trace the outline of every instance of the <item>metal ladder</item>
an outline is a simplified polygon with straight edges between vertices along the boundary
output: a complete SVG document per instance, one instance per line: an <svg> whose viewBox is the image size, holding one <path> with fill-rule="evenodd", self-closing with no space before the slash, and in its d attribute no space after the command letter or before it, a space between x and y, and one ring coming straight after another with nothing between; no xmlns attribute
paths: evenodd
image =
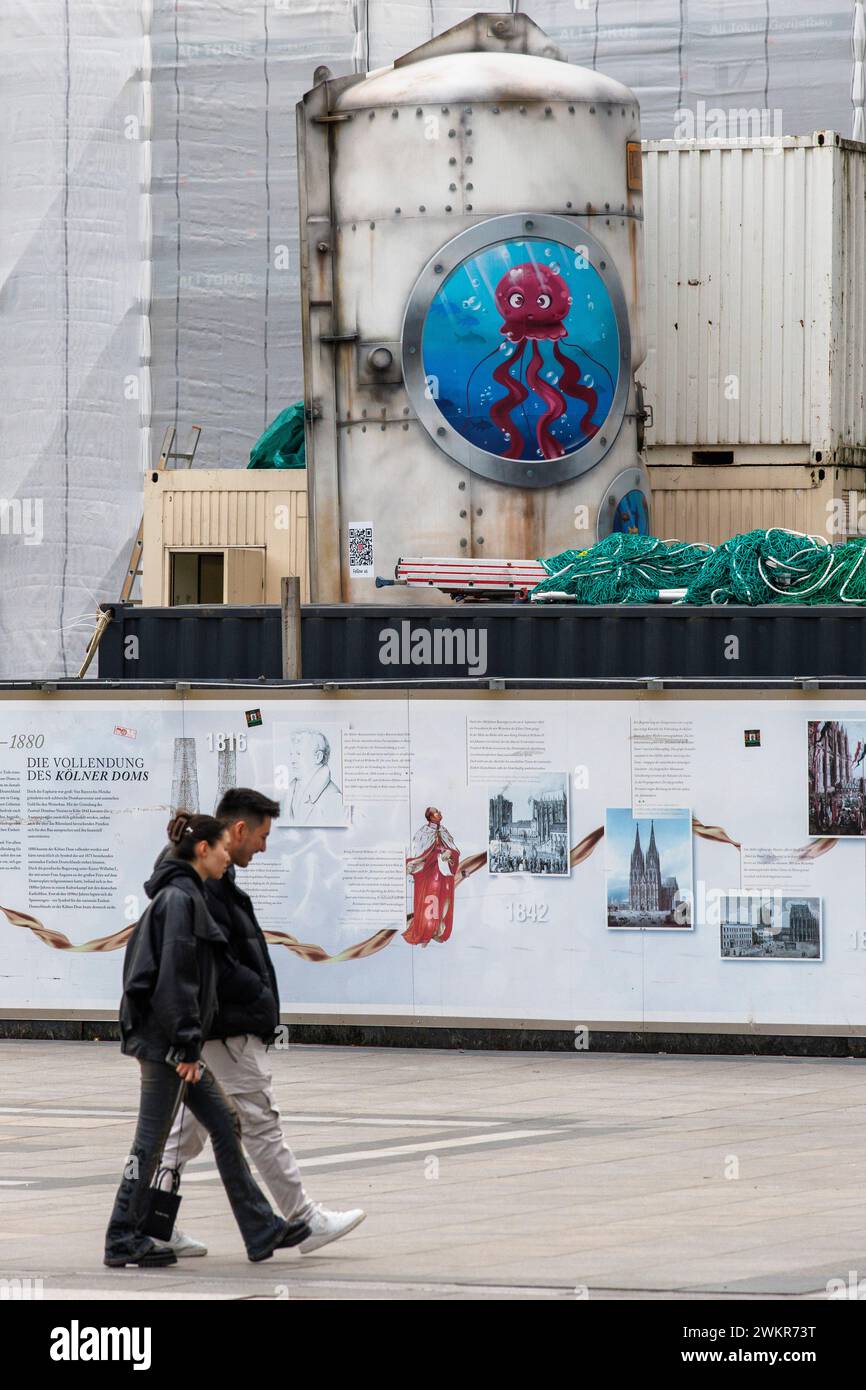
<svg viewBox="0 0 866 1390"><path fill-rule="evenodd" d="M166 429L160 454L152 475L154 482L158 473L166 470L170 461L184 460L187 468L191 468L197 449L202 428L197 425L191 426L190 448L182 451L175 448L177 433L175 426L170 425ZM130 555L118 603L127 603L131 601L131 595L136 579L142 575L141 563L144 539L144 515L142 515ZM88 645L82 665L77 674L79 680L84 677L98 649L103 636L114 615L113 608L101 608L97 614L97 625Z"/></svg>

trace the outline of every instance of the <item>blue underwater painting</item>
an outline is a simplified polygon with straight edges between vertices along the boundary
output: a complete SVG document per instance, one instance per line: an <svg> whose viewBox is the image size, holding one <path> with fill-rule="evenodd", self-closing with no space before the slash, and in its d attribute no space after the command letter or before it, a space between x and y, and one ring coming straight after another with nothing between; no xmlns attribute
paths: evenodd
<svg viewBox="0 0 866 1390"><path fill-rule="evenodd" d="M450 426L476 447L503 458L536 460L557 459L581 449L602 428L612 405L619 369L620 340L613 305L602 277L588 261L582 249L537 237L496 243L464 261L449 274L430 305L423 330L422 353L428 394Z"/></svg>

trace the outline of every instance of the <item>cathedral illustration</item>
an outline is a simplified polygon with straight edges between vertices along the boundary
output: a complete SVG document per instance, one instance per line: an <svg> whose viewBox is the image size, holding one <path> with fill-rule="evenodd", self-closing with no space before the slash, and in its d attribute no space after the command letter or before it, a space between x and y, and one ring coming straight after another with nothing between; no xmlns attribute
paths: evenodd
<svg viewBox="0 0 866 1390"><path fill-rule="evenodd" d="M629 883L629 908L636 911L669 912L675 904L679 888L676 878L670 877L663 882L659 855L654 832L654 822L651 822L650 840L645 857L640 842L640 826L636 825L635 842L631 857Z"/></svg>

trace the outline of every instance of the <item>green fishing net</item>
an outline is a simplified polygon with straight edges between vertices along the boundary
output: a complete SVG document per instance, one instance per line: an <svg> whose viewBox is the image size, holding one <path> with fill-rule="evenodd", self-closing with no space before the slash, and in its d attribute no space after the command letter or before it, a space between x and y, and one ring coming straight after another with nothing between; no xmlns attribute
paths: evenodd
<svg viewBox="0 0 866 1390"><path fill-rule="evenodd" d="M628 534L613 534L586 550L567 550L541 562L548 576L531 591L534 602L572 602L582 604L618 604L656 602L661 590L680 589L686 592L677 602L697 606L780 604L866 603L866 538L856 538L834 547L826 539L781 528L757 529L734 537L718 547Z"/></svg>
<svg viewBox="0 0 866 1390"><path fill-rule="evenodd" d="M711 550L709 546L616 532L586 550L567 550L554 557L540 561L549 576L533 589L531 597L534 602L569 601L582 604L610 604L655 602L661 589L685 588L699 572Z"/></svg>
<svg viewBox="0 0 866 1390"><path fill-rule="evenodd" d="M866 603L866 539L858 538L834 547L822 536L811 536L781 528L751 531L734 537L717 548L688 587L683 603L692 605L757 604L793 604Z"/></svg>

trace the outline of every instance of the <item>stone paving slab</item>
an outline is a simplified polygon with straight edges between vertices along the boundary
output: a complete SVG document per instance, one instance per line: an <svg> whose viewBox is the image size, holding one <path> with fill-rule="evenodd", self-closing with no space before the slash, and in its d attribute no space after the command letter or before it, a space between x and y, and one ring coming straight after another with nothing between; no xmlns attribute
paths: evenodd
<svg viewBox="0 0 866 1390"><path fill-rule="evenodd" d="M47 1299L557 1300L588 1296L606 1299L826 1299L828 1279L866 1278L866 1201L863 1196L866 1060L460 1052L407 1049L300 1047L273 1054L276 1095L311 1196L333 1206L364 1205L369 1219L344 1241L307 1257L285 1251L263 1265L248 1264L208 1148L190 1168L184 1186L183 1227L208 1244L210 1255L158 1271L107 1271L101 1264L103 1232L135 1122L138 1070L113 1044L0 1041L0 1279L40 1279Z"/></svg>

